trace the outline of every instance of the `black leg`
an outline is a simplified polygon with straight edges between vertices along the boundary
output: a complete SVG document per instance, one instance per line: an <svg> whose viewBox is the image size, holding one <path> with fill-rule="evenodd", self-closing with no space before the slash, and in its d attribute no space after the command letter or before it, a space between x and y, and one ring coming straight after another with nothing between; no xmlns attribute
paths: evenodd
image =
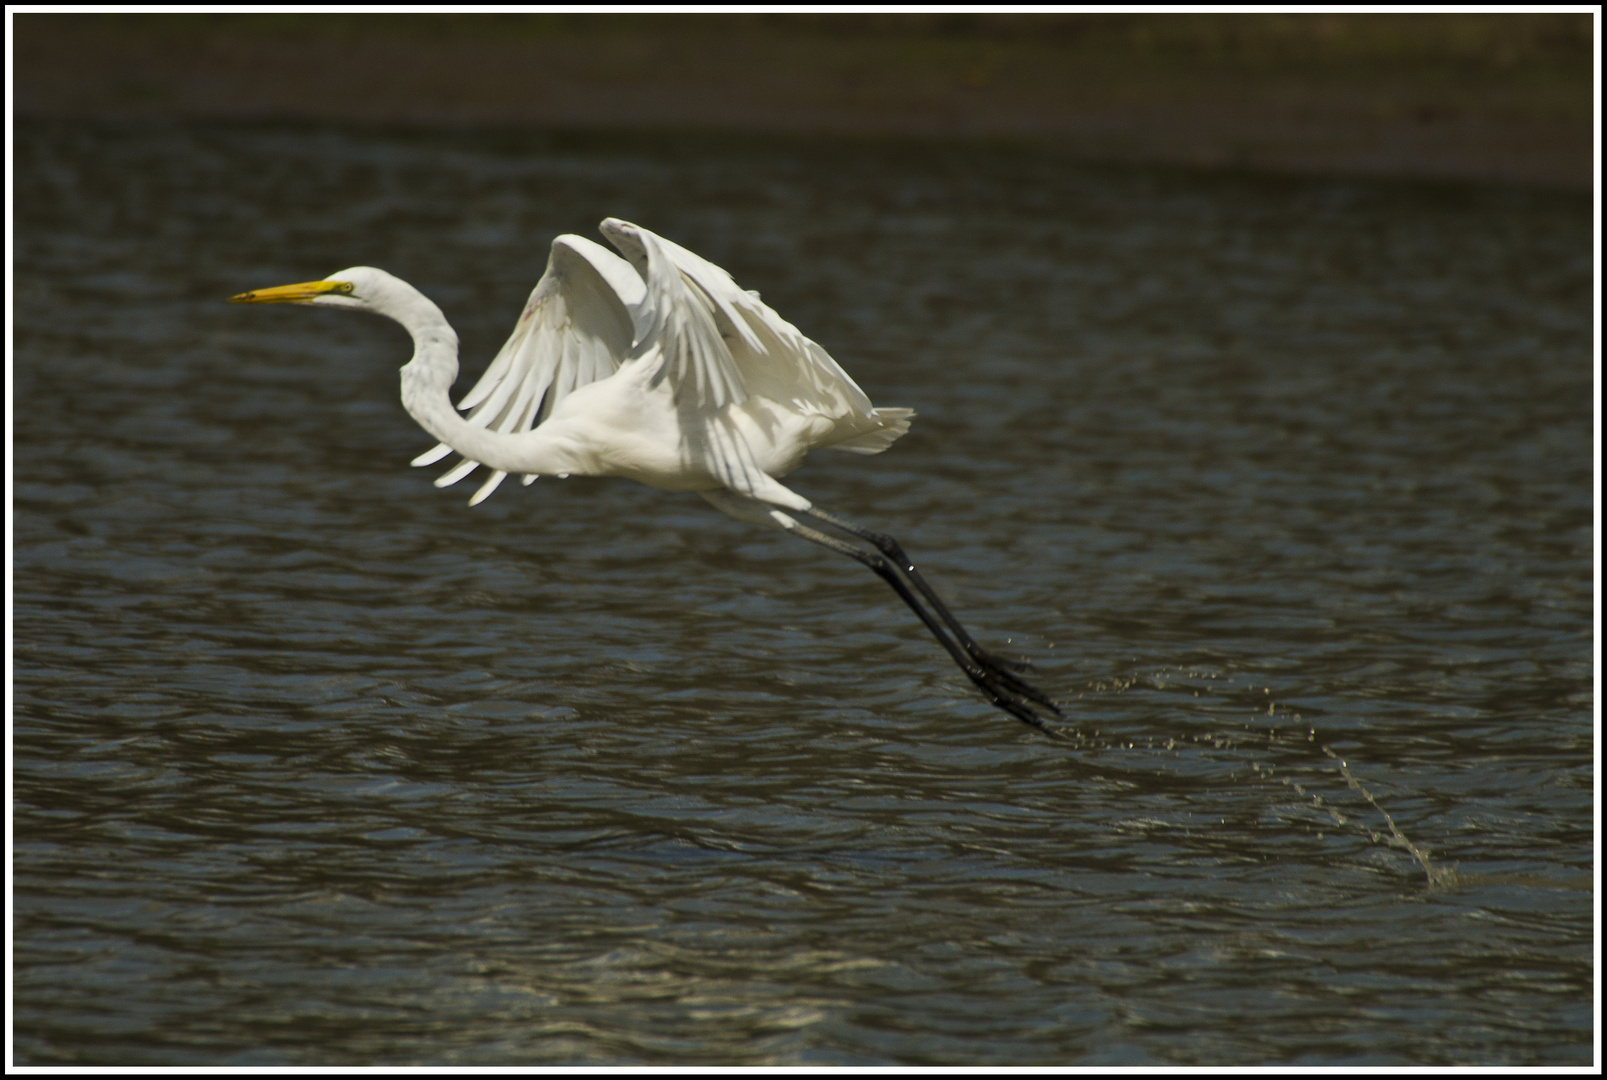
<svg viewBox="0 0 1607 1080"><path fill-rule="evenodd" d="M786 529L793 534L861 562L879 575L918 616L961 668L992 704L1025 723L1051 736L1065 738L1062 734L1046 725L1033 708L1034 704L1048 709L1057 717L1062 715L1051 699L997 663L991 655L977 646L954 618L902 557L896 565L884 551L867 549L793 521ZM942 615L942 623L922 604L903 577L907 572L922 594ZM953 631L960 644L945 632L945 625ZM897 542L886 536L887 541L897 548Z"/></svg>
<svg viewBox="0 0 1607 1080"><path fill-rule="evenodd" d="M813 506L807 513L841 530L873 544L881 552L896 563L920 593L932 606L968 652L980 659L985 658L994 664L1019 671L1031 670L1030 662L1000 657L983 648L964 629L952 613L924 580L896 538L858 525L835 513Z"/></svg>
<svg viewBox="0 0 1607 1080"><path fill-rule="evenodd" d="M981 666L996 672L1008 681L1016 692L1051 710L1058 716L1062 715L1054 702L1028 683L1012 674L1030 669L1030 664L1001 657L978 644L926 582L897 540L889 535L865 528L816 506L805 512L834 527L873 544L886 558L892 561L932 608L968 654Z"/></svg>

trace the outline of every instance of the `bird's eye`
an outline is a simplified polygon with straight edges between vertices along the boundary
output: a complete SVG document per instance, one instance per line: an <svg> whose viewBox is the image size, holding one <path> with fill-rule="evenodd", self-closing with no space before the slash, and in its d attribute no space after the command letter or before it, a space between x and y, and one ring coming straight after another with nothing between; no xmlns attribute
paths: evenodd
<svg viewBox="0 0 1607 1080"><path fill-rule="evenodd" d="M347 295L351 294L354 290L354 283L348 282L340 282L330 291Z"/></svg>

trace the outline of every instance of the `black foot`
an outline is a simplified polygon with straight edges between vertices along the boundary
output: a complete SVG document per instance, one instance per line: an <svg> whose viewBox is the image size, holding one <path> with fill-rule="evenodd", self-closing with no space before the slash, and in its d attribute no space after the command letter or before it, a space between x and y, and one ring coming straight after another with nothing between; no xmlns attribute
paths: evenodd
<svg viewBox="0 0 1607 1080"><path fill-rule="evenodd" d="M970 653L973 664L962 664L962 669L993 705L1035 728L1048 734L1059 735L1048 726L1037 711L1044 708L1056 718L1063 718L1063 714L1054 701L1037 688L997 663L997 658L978 648L984 655L979 657L974 651Z"/></svg>

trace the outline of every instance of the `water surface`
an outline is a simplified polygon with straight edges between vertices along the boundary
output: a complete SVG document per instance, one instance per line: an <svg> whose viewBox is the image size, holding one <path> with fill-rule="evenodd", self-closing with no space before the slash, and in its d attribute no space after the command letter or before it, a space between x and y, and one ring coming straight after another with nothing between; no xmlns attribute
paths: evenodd
<svg viewBox="0 0 1607 1080"><path fill-rule="evenodd" d="M25 1064L1590 1064L1593 1033L1592 222L1586 199L1515 191L1080 167L1023 147L290 128L28 125L15 138L14 1055ZM346 312L227 307L231 293L377 264L438 301L463 337L465 389L505 337L558 232L590 234L606 214L632 219L722 264L835 355L878 404L916 408L913 431L881 457L816 454L789 485L900 538L979 638L1034 659L1038 683L1064 700L1072 743L1050 741L988 706L884 585L853 562L628 481L547 478L466 509L473 481L440 492L406 462L432 443L400 408L395 372L410 352L399 327Z"/></svg>

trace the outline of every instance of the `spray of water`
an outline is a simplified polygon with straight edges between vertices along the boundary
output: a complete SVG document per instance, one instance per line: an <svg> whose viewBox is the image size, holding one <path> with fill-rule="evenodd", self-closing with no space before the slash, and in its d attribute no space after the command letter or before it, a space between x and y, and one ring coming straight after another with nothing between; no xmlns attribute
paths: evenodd
<svg viewBox="0 0 1607 1080"><path fill-rule="evenodd" d="M1184 742L1219 750L1234 750L1309 747L1334 763L1347 789L1359 795L1382 818L1386 829L1383 833L1337 807L1292 777L1278 775L1275 767L1252 760L1250 767L1259 779L1284 786L1327 814L1336 825L1360 829L1373 842L1407 852L1423 870L1431 888L1450 888L1459 880L1455 868L1438 865L1431 860L1428 848L1409 839L1374 794L1359 781L1346 759L1318 739L1316 729L1304 724L1300 715L1285 709L1284 713L1302 733L1296 735L1287 728L1255 729L1246 724L1246 735L1220 732L1190 733L1180 737L1125 739L1104 738L1097 729L1088 734L1076 728L1061 729L1060 736L1084 748L1110 750L1144 748L1174 750ZM1148 677L1130 676L1094 682L1084 691L1099 693L1122 692L1142 681L1158 689L1166 687L1165 673ZM1205 672L1187 671L1188 679L1211 679L1219 677ZM1269 700L1266 715L1278 715L1278 703ZM1208 689L1193 691L1195 697L1210 694ZM1271 689L1263 688L1270 699Z"/></svg>

